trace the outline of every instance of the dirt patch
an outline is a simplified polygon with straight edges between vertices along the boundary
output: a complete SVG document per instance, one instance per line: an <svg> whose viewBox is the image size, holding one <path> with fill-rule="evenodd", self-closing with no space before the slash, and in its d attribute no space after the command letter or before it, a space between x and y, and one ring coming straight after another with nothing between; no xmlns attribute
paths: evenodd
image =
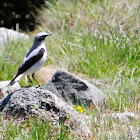
<svg viewBox="0 0 140 140"><path fill-rule="evenodd" d="M51 66L45 66L41 68L36 74L37 79L41 80L39 81L41 82L45 82L52 78L52 77L56 71L57 69L57 67Z"/></svg>

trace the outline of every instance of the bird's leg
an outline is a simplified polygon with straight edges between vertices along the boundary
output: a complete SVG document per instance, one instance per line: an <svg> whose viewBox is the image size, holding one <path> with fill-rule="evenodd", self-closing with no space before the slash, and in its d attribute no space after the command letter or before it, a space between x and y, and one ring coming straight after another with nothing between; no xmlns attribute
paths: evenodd
<svg viewBox="0 0 140 140"><path fill-rule="evenodd" d="M31 84L33 85L33 83L28 74L27 77Z"/></svg>
<svg viewBox="0 0 140 140"><path fill-rule="evenodd" d="M33 79L35 80L39 87L40 87L40 85L37 81L34 76L36 75L33 73L32 76Z"/></svg>

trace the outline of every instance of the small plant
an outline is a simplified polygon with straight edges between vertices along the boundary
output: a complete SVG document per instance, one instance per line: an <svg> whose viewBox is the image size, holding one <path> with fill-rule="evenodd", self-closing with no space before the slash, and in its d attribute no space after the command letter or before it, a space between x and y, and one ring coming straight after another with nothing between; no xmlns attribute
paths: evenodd
<svg viewBox="0 0 140 140"><path fill-rule="evenodd" d="M81 106L77 105L79 106L74 105L73 107L79 112L82 113L84 112Z"/></svg>

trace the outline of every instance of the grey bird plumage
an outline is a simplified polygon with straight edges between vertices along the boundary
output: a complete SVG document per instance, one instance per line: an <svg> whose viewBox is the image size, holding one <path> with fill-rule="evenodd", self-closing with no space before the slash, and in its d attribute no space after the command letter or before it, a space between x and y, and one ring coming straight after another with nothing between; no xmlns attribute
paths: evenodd
<svg viewBox="0 0 140 140"><path fill-rule="evenodd" d="M51 35L51 33L42 32L38 34L37 34L34 39L34 42L32 47L27 54L24 59L17 72L15 76L11 81L9 84L10 85L12 85L19 80L25 75L29 76L31 73L33 78L37 83L39 85L35 78L34 79L34 74L45 62L47 58L47 49L45 44L45 40L47 36Z"/></svg>

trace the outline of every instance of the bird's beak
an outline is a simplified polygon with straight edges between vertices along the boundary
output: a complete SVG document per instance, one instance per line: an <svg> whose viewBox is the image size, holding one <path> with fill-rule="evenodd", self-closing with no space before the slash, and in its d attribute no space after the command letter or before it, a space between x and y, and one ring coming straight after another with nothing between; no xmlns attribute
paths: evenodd
<svg viewBox="0 0 140 140"><path fill-rule="evenodd" d="M51 33L47 33L48 34L45 36L49 36L53 34Z"/></svg>

